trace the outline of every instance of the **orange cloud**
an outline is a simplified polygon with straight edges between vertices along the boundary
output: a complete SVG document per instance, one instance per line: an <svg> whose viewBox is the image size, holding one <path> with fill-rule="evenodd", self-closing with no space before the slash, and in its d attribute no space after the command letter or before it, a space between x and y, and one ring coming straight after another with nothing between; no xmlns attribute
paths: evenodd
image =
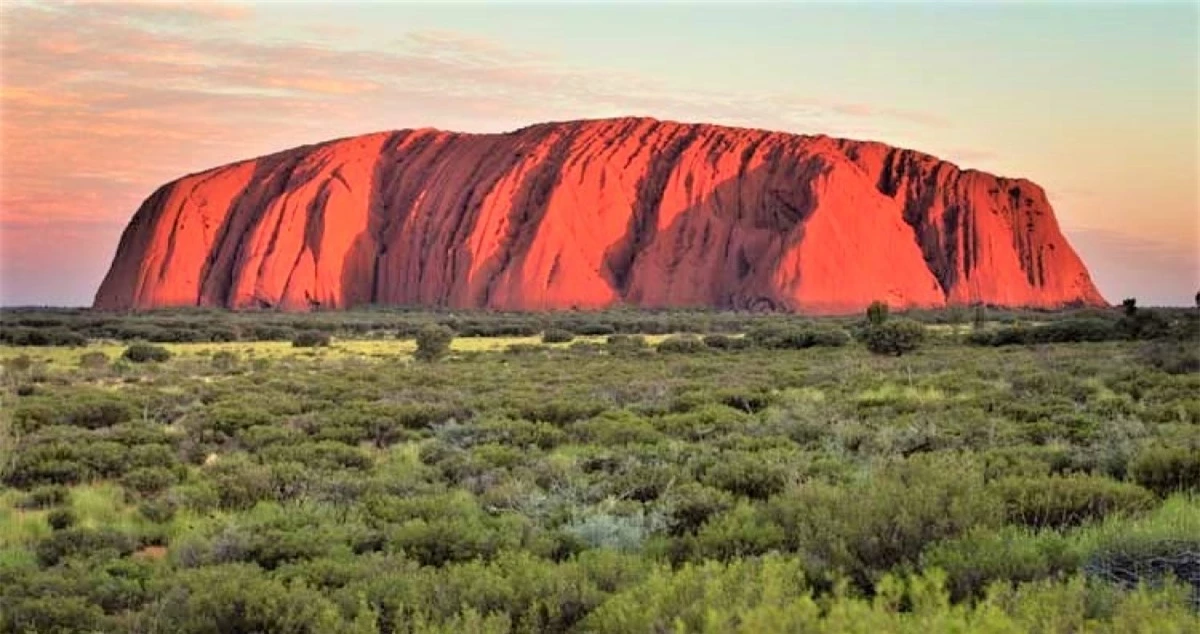
<svg viewBox="0 0 1200 634"><path fill-rule="evenodd" d="M331 95L345 95L358 94L373 91L379 89L379 84L369 81L342 80L330 78L273 78L264 80L264 85L270 87L289 89L312 93Z"/></svg>
<svg viewBox="0 0 1200 634"><path fill-rule="evenodd" d="M183 23L192 22L210 23L216 21L232 21L243 20L251 16L253 11L251 5L210 0L203 2L186 2L175 0L122 0L118 2L92 1L83 2L71 2L63 4L75 13L96 16L106 16L124 20Z"/></svg>

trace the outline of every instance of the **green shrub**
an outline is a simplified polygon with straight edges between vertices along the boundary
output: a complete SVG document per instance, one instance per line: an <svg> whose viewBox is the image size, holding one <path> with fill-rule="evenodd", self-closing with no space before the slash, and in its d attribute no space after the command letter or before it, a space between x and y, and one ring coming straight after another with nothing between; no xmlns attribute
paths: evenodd
<svg viewBox="0 0 1200 634"><path fill-rule="evenodd" d="M49 526L54 530L63 530L69 528L77 522L75 514L69 509L54 509L48 513L46 518Z"/></svg>
<svg viewBox="0 0 1200 634"><path fill-rule="evenodd" d="M292 340L292 346L300 348L323 347L329 346L331 342L331 336L327 333L314 330L304 330L296 333Z"/></svg>
<svg viewBox="0 0 1200 634"><path fill-rule="evenodd" d="M609 551L591 551L557 564L524 552L501 553L492 561L477 561L450 565L441 569L419 568L410 561L382 561L368 580L345 588L349 597L364 594L372 605L377 606L382 623L395 623L397 632L505 634L512 632L565 632L590 631L578 624L616 589L627 587L644 576L649 566L636 556Z"/></svg>
<svg viewBox="0 0 1200 634"><path fill-rule="evenodd" d="M259 501L271 499L274 493L270 470L266 466L254 463L241 456L225 456L205 468L219 498L219 505L226 509L248 509Z"/></svg>
<svg viewBox="0 0 1200 634"><path fill-rule="evenodd" d="M79 363L80 367L91 370L98 370L108 367L110 361L109 357L105 353L98 351L85 352L80 356Z"/></svg>
<svg viewBox="0 0 1200 634"><path fill-rule="evenodd" d="M418 360L428 362L437 361L447 355L454 337L454 331L445 326L433 324L424 327L417 333L416 338L417 349L413 356Z"/></svg>
<svg viewBox="0 0 1200 634"><path fill-rule="evenodd" d="M725 454L713 465L709 468L700 480L706 484L733 494L759 500L764 500L783 490L788 481L788 472L781 466L764 460L760 455L746 454Z"/></svg>
<svg viewBox="0 0 1200 634"><path fill-rule="evenodd" d="M549 400L526 402L516 410L516 417L533 422L544 422L556 425L562 425L590 418L599 414L605 410L605 404L590 400L579 400L564 398L553 398Z"/></svg>
<svg viewBox="0 0 1200 634"><path fill-rule="evenodd" d="M60 485L43 485L35 488L26 495L21 501L19 507L27 509L42 509L51 508L65 503L69 500L70 492L66 486Z"/></svg>
<svg viewBox="0 0 1200 634"><path fill-rule="evenodd" d="M87 338L81 334L61 327L54 328L0 328L0 341L11 345L32 346L65 346L78 347L87 345Z"/></svg>
<svg viewBox="0 0 1200 634"><path fill-rule="evenodd" d="M149 496L157 493L167 488L176 482L176 475L171 471L161 467L137 468L124 474L120 480L120 484L126 489L142 496Z"/></svg>
<svg viewBox="0 0 1200 634"><path fill-rule="evenodd" d="M1006 527L999 530L986 529L974 530L964 536L936 543L921 556L921 564L924 569L937 568L947 573L947 585L952 599L956 602L982 598L987 587L996 582L1012 584L1049 578L1076 571L1080 564L1079 558L1062 535L1053 531L1034 533L1019 527Z"/></svg>
<svg viewBox="0 0 1200 634"><path fill-rule="evenodd" d="M1078 319L1065 319L1040 325L1026 330L1029 343L1060 343L1086 341L1106 341L1115 339L1116 335L1111 322L1095 318L1082 318Z"/></svg>
<svg viewBox="0 0 1200 634"><path fill-rule="evenodd" d="M648 348L648 344L645 337L640 335L615 334L607 337L606 344L609 350L615 352L636 352L644 350Z"/></svg>
<svg viewBox="0 0 1200 634"><path fill-rule="evenodd" d="M262 449L259 454L263 462L290 462L304 465L313 469L339 470L344 469L368 469L371 464L370 457L357 446L349 446L340 442L328 440L317 442L308 442L296 444L272 444Z"/></svg>
<svg viewBox="0 0 1200 634"><path fill-rule="evenodd" d="M689 482L673 487L668 491L663 501L668 511L668 530L674 535L682 535L696 532L711 518L730 509L734 504L734 498L728 493L716 488L693 482Z"/></svg>
<svg viewBox="0 0 1200 634"><path fill-rule="evenodd" d="M157 623L170 623L170 631L182 634L210 634L218 632L286 632L290 634L320 634L331 632L349 631L336 606L321 593L299 582L288 584L268 576L258 567L245 564L227 564L183 571L167 585L151 610Z"/></svg>
<svg viewBox="0 0 1200 634"><path fill-rule="evenodd" d="M286 326L270 324L257 324L250 327L248 339L255 341L290 341L295 335L295 331L291 328Z"/></svg>
<svg viewBox="0 0 1200 634"><path fill-rule="evenodd" d="M1149 310L1137 310L1132 313L1127 312L1115 325L1115 330L1119 333L1130 339L1148 340L1162 338L1171 333L1171 323L1157 311Z"/></svg>
<svg viewBox="0 0 1200 634"><path fill-rule="evenodd" d="M895 319L876 325L870 325L862 331L862 338L868 350L875 354L897 356L914 351L919 348L925 337L925 327L918 322L906 319Z"/></svg>
<svg viewBox="0 0 1200 634"><path fill-rule="evenodd" d="M89 480L94 474L87 464L82 464L77 453L59 443L38 447L36 451L18 453L4 475L5 482L13 486L22 487L43 484L73 484Z"/></svg>
<svg viewBox="0 0 1200 634"><path fill-rule="evenodd" d="M843 329L835 325L805 324L778 325L766 324L754 328L745 337L757 347L771 349L803 349L817 346L838 347L846 345L850 340L849 334Z"/></svg>
<svg viewBox="0 0 1200 634"><path fill-rule="evenodd" d="M659 632L702 632L817 631L795 628L794 621L761 629L746 617L757 609L776 614L809 596L802 563L794 559L770 556L725 564L714 562L686 565L677 570L661 567L654 570L647 580L613 597L597 608L583 623L583 631L602 633ZM820 610L813 604L810 616L816 617Z"/></svg>
<svg viewBox="0 0 1200 634"><path fill-rule="evenodd" d="M865 590L884 572L898 565L915 563L927 547L941 540L958 537L975 528L997 528L1002 520L1001 510L985 486L981 467L974 459L953 455L919 454L907 459L884 462L865 479L838 486L813 481L771 498L764 511L766 522L778 525L786 536L785 547L801 554L815 580L826 572L839 571L847 574Z"/></svg>
<svg viewBox="0 0 1200 634"><path fill-rule="evenodd" d="M96 390L79 389L67 398L40 398L21 404L12 410L12 427L22 433L32 433L44 428L57 425L76 427L92 430L112 427L132 419L135 415L133 405L126 400L120 392Z"/></svg>
<svg viewBox="0 0 1200 634"><path fill-rule="evenodd" d="M685 545L694 544L695 553L686 553L687 558L697 560L716 559L727 561L758 556L771 552L789 549L787 528L765 515L760 508L747 501L743 500L727 511L715 515L703 524L694 539L684 540Z"/></svg>
<svg viewBox="0 0 1200 634"><path fill-rule="evenodd" d="M966 337L966 341L972 345L987 346L996 346L1020 344L1024 343L1026 339L1023 328L1011 328L1007 327L995 330L988 330L981 328L977 328Z"/></svg>
<svg viewBox="0 0 1200 634"><path fill-rule="evenodd" d="M1193 447L1153 447L1141 451L1134 460L1129 470L1134 482L1163 496L1176 492L1196 491L1200 490L1200 449Z"/></svg>
<svg viewBox="0 0 1200 634"><path fill-rule="evenodd" d="M1003 503L1008 521L1035 528L1064 528L1102 519L1110 515L1128 515L1143 512L1154 505L1154 494L1139 486L1115 481L1107 477L1080 475L1064 477L1013 477L1000 479L989 485Z"/></svg>
<svg viewBox="0 0 1200 634"><path fill-rule="evenodd" d="M65 560L78 556L88 557L103 553L107 553L118 556L124 556L132 553L136 545L130 537L116 530L105 528L97 529L78 527L68 527L53 532L38 543L36 550L38 561L45 566L53 566Z"/></svg>
<svg viewBox="0 0 1200 634"><path fill-rule="evenodd" d="M666 437L653 426L648 419L627 410L608 410L593 418L575 423L568 428L568 432L578 440L604 447L615 447L639 444L656 444Z"/></svg>
<svg viewBox="0 0 1200 634"><path fill-rule="evenodd" d="M9 632L53 633L98 632L114 630L112 622L105 614L103 608L86 596L36 595L23 597L15 594L5 599L4 609L0 611L0 631Z"/></svg>
<svg viewBox="0 0 1200 634"><path fill-rule="evenodd" d="M576 334L586 336L602 336L614 334L616 330L611 324L597 323L592 322L580 324L573 329Z"/></svg>
<svg viewBox="0 0 1200 634"><path fill-rule="evenodd" d="M75 401L66 403L66 409L62 414L60 420L63 424L90 429L108 428L132 419L134 415L133 408L131 404L121 399L119 395L106 395L84 396Z"/></svg>
<svg viewBox="0 0 1200 634"><path fill-rule="evenodd" d="M747 348L752 344L750 340L744 337L736 337L720 334L711 334L703 337L703 343L710 348L721 350L738 350Z"/></svg>
<svg viewBox="0 0 1200 634"><path fill-rule="evenodd" d="M671 336L660 341L656 347L657 351L661 353L685 354L703 352L706 348L705 344L697 337L689 335L683 335L681 336Z"/></svg>
<svg viewBox="0 0 1200 634"><path fill-rule="evenodd" d="M1103 319L1091 318L1057 320L1031 328L1026 331L1029 343L1096 342L1110 340L1117 336L1111 322Z"/></svg>
<svg viewBox="0 0 1200 634"><path fill-rule="evenodd" d="M149 344L138 343L128 346L122 354L122 358L132 363L163 362L167 361L171 355L165 347Z"/></svg>
<svg viewBox="0 0 1200 634"><path fill-rule="evenodd" d="M428 520L419 519L410 520L389 531L387 541L390 548L400 550L423 565L441 566L451 562L461 562L481 558L489 558L505 547L515 547L519 542L519 533L511 533L501 525L469 517Z"/></svg>
<svg viewBox="0 0 1200 634"><path fill-rule="evenodd" d="M575 336L573 333L567 330L556 328L549 328L544 331L542 337L542 343L546 344L559 343L568 343L574 340Z"/></svg>
<svg viewBox="0 0 1200 634"><path fill-rule="evenodd" d="M695 441L706 438L743 430L754 421L746 412L723 405L715 404L706 404L691 410L670 414L657 418L655 426L661 431L670 435Z"/></svg>
<svg viewBox="0 0 1200 634"><path fill-rule="evenodd" d="M172 500L161 497L160 498L144 501L138 505L138 511L141 516L152 522L159 524L169 522L175 515L178 509L178 504Z"/></svg>
<svg viewBox="0 0 1200 634"><path fill-rule="evenodd" d="M753 414L764 410L775 401L775 396L767 390L748 390L728 388L716 391L712 395L718 402L728 407Z"/></svg>
<svg viewBox="0 0 1200 634"><path fill-rule="evenodd" d="M1091 317L1061 319L1031 327L1016 325L989 331L981 330L974 332L967 338L968 342L977 345L995 346L1107 341L1124 337L1109 319Z"/></svg>
<svg viewBox="0 0 1200 634"><path fill-rule="evenodd" d="M836 347L840 347L849 344L852 339L851 335L843 328L836 326L817 327L807 338L811 341L813 346Z"/></svg>

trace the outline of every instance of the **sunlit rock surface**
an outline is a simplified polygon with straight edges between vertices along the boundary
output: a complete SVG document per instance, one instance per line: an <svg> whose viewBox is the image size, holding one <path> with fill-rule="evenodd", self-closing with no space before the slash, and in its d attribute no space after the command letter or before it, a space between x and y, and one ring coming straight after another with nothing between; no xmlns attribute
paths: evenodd
<svg viewBox="0 0 1200 634"><path fill-rule="evenodd" d="M302 310L372 304L530 310L638 306L779 309L821 314L857 311L878 299L897 307L931 307L978 302L1007 306L1051 307L1104 304L1081 260L1063 237L1043 190L1031 182L962 169L924 154L879 144L756 130L625 118L541 124L504 134L464 134L425 129L380 133L305 146L184 177L160 188L142 205L123 234L114 261L95 298L96 308L114 309L192 306Z"/></svg>

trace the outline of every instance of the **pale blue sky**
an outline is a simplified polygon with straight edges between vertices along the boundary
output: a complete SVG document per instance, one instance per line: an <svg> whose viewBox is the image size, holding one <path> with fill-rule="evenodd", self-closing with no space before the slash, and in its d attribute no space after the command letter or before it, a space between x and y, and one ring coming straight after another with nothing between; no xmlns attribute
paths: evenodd
<svg viewBox="0 0 1200 634"><path fill-rule="evenodd" d="M261 3L244 5L18 5L3 12L4 107L3 238L0 302L84 304L103 274L125 221L155 186L183 173L308 142L375 130L420 126L497 132L541 121L635 114L876 140L928 152L961 165L1033 180L1046 188L1062 225L1110 302L1135 294L1145 303L1189 303L1200 284L1197 165L1197 5L1193 3L614 3ZM62 244L77 244L73 258L49 260L39 254ZM58 174L46 176L51 159Z"/></svg>

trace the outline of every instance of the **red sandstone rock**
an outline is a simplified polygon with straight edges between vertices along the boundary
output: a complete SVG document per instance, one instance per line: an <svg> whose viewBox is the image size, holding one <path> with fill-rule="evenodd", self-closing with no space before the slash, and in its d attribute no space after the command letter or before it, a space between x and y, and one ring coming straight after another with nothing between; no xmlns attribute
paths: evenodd
<svg viewBox="0 0 1200 634"><path fill-rule="evenodd" d="M143 204L123 234L112 266L96 296L95 307L113 309L185 306L340 308L368 303L529 310L603 307L615 304L785 309L813 313L856 312L879 298L896 307L930 307L978 302L1009 306L1057 307L1076 304L1104 304L1081 261L1061 234L1043 190L1029 181L1000 178L881 144L735 128L628 118L537 125L505 134L458 134L425 129L376 134L306 146L188 176L160 188Z"/></svg>

